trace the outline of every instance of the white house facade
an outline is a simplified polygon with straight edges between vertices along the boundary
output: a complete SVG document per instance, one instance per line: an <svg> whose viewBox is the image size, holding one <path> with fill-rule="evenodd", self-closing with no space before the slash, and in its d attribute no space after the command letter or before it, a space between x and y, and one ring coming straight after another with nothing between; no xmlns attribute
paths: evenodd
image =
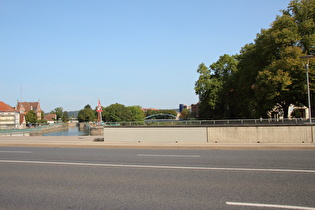
<svg viewBox="0 0 315 210"><path fill-rule="evenodd" d="M0 102L0 129L5 129L20 128L20 113L18 112L13 108L7 104L1 101Z"/></svg>

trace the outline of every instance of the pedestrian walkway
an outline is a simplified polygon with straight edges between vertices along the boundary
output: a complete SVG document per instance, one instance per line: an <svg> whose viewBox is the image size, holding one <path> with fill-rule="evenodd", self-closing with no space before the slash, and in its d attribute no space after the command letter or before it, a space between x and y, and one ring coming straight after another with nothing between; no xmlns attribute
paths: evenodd
<svg viewBox="0 0 315 210"><path fill-rule="evenodd" d="M98 136L24 136L7 136L9 137L2 136L0 139L0 147L10 146L15 147L57 147L90 148L139 148L166 149L196 149L219 150L315 150L315 144L307 143L295 144L267 143L245 144L231 143L227 144L211 143L166 143L140 142L117 142L95 141L94 140Z"/></svg>

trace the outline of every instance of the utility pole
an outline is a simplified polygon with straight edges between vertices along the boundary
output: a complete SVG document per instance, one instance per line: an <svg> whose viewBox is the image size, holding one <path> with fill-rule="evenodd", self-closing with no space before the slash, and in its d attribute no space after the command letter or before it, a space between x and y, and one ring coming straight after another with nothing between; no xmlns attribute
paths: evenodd
<svg viewBox="0 0 315 210"><path fill-rule="evenodd" d="M315 56L313 55L307 55L299 57L302 59L307 59L307 63L305 65L306 71L307 87L308 98L309 114L309 121L311 128L311 142L314 143L313 136L313 129L312 122L311 101L310 95L309 78L309 62L310 58L312 58Z"/></svg>

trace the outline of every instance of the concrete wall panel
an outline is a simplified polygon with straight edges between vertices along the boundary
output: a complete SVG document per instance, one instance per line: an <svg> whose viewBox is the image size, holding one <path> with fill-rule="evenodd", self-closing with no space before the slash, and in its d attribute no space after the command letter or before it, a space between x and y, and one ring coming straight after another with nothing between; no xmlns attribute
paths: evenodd
<svg viewBox="0 0 315 210"><path fill-rule="evenodd" d="M162 128L156 127L139 127L127 128L121 127L117 128L105 127L104 130L104 140L108 142L139 142L137 141L144 142L173 142L184 143L182 142L189 143L191 142L196 143L207 143L207 134L206 127L160 127Z"/></svg>
<svg viewBox="0 0 315 210"><path fill-rule="evenodd" d="M211 143L255 143L259 142L264 143L294 143L311 142L311 131L309 126L269 126L267 127L208 127L208 142Z"/></svg>
<svg viewBox="0 0 315 210"><path fill-rule="evenodd" d="M164 143L168 142L189 143L267 143L303 143L301 142L310 143L311 141L311 126L254 126L250 127L104 127L104 140L108 142L159 142ZM315 127L313 131L314 134Z"/></svg>

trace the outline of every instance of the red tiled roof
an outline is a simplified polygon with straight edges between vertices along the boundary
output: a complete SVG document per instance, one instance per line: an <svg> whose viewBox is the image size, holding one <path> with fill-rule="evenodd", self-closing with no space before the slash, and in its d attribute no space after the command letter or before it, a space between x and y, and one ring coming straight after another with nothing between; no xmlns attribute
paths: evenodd
<svg viewBox="0 0 315 210"><path fill-rule="evenodd" d="M160 109L152 108L142 108L142 111L154 110L158 110Z"/></svg>
<svg viewBox="0 0 315 210"><path fill-rule="evenodd" d="M0 112L16 112L16 110L7 104L1 101L0 102Z"/></svg>
<svg viewBox="0 0 315 210"><path fill-rule="evenodd" d="M44 117L45 120L49 121L53 121L55 120L52 120L57 118L56 115L57 114L46 114Z"/></svg>
<svg viewBox="0 0 315 210"><path fill-rule="evenodd" d="M25 110L25 112L27 112L31 110L37 111L39 107L39 102L18 102L17 107L17 109L19 112L22 106Z"/></svg>

